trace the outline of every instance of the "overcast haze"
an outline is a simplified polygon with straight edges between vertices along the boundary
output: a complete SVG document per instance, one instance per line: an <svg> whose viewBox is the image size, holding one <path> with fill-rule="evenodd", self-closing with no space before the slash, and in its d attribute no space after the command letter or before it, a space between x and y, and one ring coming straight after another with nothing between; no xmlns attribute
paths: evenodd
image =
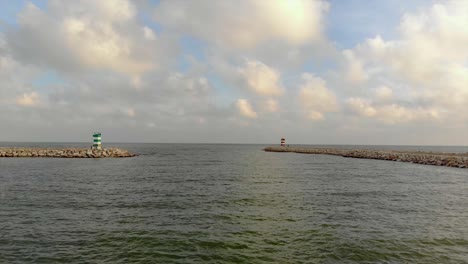
<svg viewBox="0 0 468 264"><path fill-rule="evenodd" d="M104 142L276 143L284 136L289 144L400 144L423 145L468 145L468 1L364 1L250 0L228 1L197 0L191 1L168 0L154 1L135 0L21 1L0 0L0 141L56 141L91 142L92 131L102 131Z"/></svg>

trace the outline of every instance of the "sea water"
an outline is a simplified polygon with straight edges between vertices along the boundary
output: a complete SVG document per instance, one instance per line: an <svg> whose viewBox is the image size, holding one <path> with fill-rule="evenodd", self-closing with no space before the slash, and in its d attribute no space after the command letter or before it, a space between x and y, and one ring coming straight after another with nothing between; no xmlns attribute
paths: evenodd
<svg viewBox="0 0 468 264"><path fill-rule="evenodd" d="M335 156L262 152L264 145L181 144L110 144L141 154L137 157L120 159L0 158L0 263L468 263L468 170L397 162L346 158ZM58 147L88 147L89 144L47 143L0 143L1 146ZM456 152L465 152L463 147L387 147L391 149Z"/></svg>

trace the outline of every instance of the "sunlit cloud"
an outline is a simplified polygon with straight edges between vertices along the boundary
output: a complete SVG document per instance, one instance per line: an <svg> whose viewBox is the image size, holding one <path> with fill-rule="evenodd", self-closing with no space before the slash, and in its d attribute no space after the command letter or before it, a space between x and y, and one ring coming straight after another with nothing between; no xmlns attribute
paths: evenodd
<svg viewBox="0 0 468 264"><path fill-rule="evenodd" d="M310 142L309 132L328 131L315 140L330 142L346 135L340 142L363 143L368 138L384 143L386 137L407 131L424 134L436 144L462 144L468 130L468 30L468 4L458 0L422 4L398 1L389 14L381 14L385 27L372 27L355 18L354 12L375 18L375 11L359 3L347 5L346 14L337 13L339 3L322 0L295 0L185 1L181 0L143 1L117 0L50 1L44 2L31 0L15 16L16 20L4 19L0 10L0 20L5 21L0 29L0 121L11 129L5 132L6 139L20 140L15 132L24 129L48 131L51 127L62 126L73 141L89 128L116 133L115 141L124 140L135 131L143 134L139 138L150 141L193 141L244 142L246 137L253 142L276 141L278 136L297 135L297 141ZM197 129L195 136L179 132ZM450 136L441 135L443 126ZM336 32L348 33L337 38ZM398 18L385 16L403 14Z"/></svg>

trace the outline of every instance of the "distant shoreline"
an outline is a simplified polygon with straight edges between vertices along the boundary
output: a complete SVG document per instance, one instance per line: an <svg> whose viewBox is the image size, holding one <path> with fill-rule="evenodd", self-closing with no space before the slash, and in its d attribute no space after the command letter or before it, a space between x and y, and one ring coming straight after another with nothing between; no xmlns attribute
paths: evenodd
<svg viewBox="0 0 468 264"><path fill-rule="evenodd" d="M0 157L11 158L32 158L36 157L51 158L116 158L133 157L138 155L129 152L126 150L118 148L105 148L101 149L81 148L28 148L18 147L20 148L12 147L0 147Z"/></svg>
<svg viewBox="0 0 468 264"><path fill-rule="evenodd" d="M394 161L407 162L419 164L451 167L464 168L468 168L468 153L450 153L434 152L412 151L375 150L365 149L349 149L327 148L306 148L286 147L274 146L265 148L264 151L269 152L289 152L305 154L318 154L333 155L353 158L372 159Z"/></svg>

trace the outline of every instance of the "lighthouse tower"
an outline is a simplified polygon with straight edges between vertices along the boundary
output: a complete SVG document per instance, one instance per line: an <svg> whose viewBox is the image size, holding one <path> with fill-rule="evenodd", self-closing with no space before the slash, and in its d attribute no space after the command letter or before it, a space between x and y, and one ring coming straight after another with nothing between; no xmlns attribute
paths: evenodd
<svg viewBox="0 0 468 264"><path fill-rule="evenodd" d="M281 138L281 144L279 144L283 147L287 146L286 145L285 138Z"/></svg>
<svg viewBox="0 0 468 264"><path fill-rule="evenodd" d="M102 149L101 142L101 134L100 132L96 132L94 133L93 134L93 147L91 148L96 149L100 149L98 150Z"/></svg>

